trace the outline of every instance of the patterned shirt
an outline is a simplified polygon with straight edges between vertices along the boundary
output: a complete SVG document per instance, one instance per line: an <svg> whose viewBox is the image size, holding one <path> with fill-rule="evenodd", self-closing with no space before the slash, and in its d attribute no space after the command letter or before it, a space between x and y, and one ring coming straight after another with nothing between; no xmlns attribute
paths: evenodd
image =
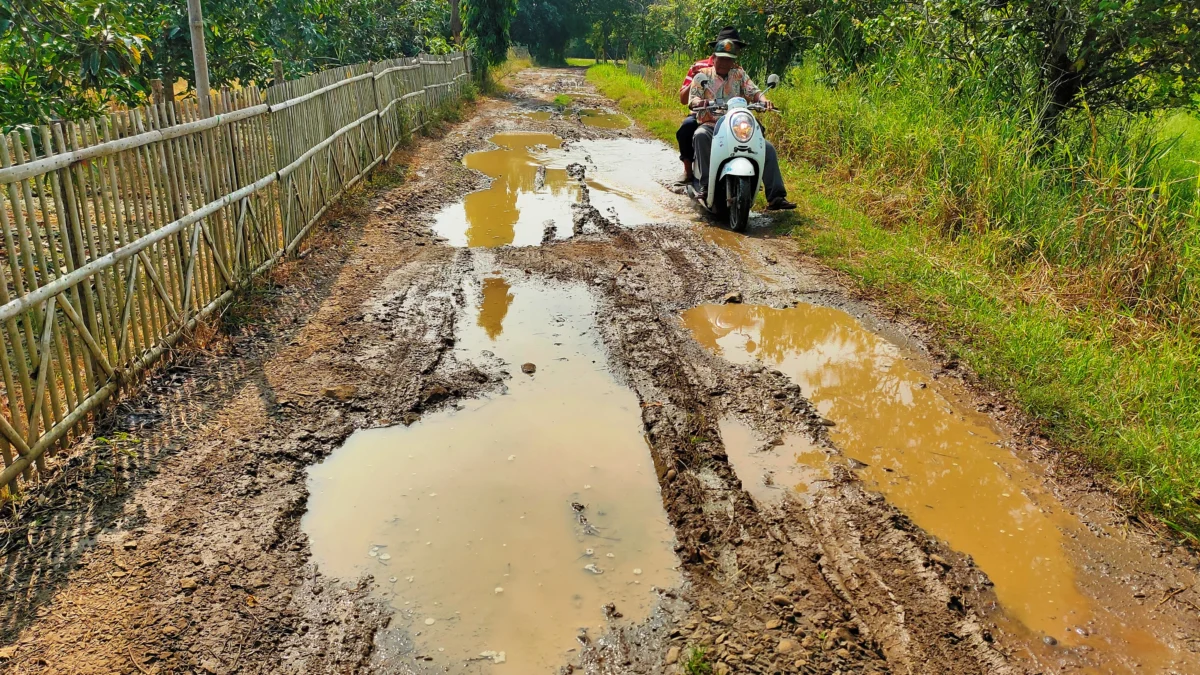
<svg viewBox="0 0 1200 675"><path fill-rule="evenodd" d="M760 102L763 98L761 91L741 68L734 66L723 79L716 72L715 65L700 70L697 74L706 74L710 80L707 88L701 86L698 77L693 79L690 86L690 94L689 107L694 107L706 102L716 101L723 102L735 97L742 97L751 102ZM697 112L697 121L703 124L715 123L717 117L708 111Z"/></svg>

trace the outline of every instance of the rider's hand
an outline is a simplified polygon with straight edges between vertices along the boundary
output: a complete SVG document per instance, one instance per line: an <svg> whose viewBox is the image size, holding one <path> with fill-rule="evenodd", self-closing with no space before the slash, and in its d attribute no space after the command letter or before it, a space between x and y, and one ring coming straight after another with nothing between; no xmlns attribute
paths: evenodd
<svg viewBox="0 0 1200 675"><path fill-rule="evenodd" d="M766 110L770 111L774 111L776 109L774 104L769 100L763 100L763 104Z"/></svg>

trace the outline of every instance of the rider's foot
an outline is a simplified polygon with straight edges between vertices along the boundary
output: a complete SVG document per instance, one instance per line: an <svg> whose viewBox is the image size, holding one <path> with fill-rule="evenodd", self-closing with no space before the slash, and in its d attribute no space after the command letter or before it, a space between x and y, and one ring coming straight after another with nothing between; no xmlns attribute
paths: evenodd
<svg viewBox="0 0 1200 675"><path fill-rule="evenodd" d="M685 173L680 179L675 182L675 186L685 186L691 182L691 176Z"/></svg>
<svg viewBox="0 0 1200 675"><path fill-rule="evenodd" d="M791 210L797 208L797 204L789 201L785 198L778 198L768 204L767 210Z"/></svg>

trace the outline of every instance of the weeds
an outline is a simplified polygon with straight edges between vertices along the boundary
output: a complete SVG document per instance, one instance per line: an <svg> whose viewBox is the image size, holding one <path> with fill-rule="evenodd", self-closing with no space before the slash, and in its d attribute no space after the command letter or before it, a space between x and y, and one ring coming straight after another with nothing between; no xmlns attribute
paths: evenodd
<svg viewBox="0 0 1200 675"><path fill-rule="evenodd" d="M553 98L553 103L560 111L564 110L570 106L572 102L572 98L565 94L559 94Z"/></svg>
<svg viewBox="0 0 1200 675"><path fill-rule="evenodd" d="M683 670L686 675L712 675L714 671L712 666L707 657L705 649L701 646L694 646L688 650L687 657L683 665Z"/></svg>
<svg viewBox="0 0 1200 675"><path fill-rule="evenodd" d="M517 57L510 48L507 60L502 63L489 67L482 87L483 93L490 95L499 95L507 91L502 82L513 74L533 66L530 59Z"/></svg>
<svg viewBox="0 0 1200 675"><path fill-rule="evenodd" d="M947 71L912 54L879 64L833 86L812 68L793 69L772 98L784 112L766 120L790 189L803 208L786 226L804 249L939 329L946 346L967 359L988 384L1008 392L1038 419L1047 438L1075 450L1114 479L1119 491L1194 542L1200 535L1200 285L1200 121L1184 113L1167 119L1121 114L1094 115L1086 110L1063 122L1062 135L1052 143L1036 133L1021 110L1002 108L978 82L948 79ZM672 96L687 64L669 63L643 80L619 67L600 65L589 68L588 78L659 137L671 143L683 112Z"/></svg>

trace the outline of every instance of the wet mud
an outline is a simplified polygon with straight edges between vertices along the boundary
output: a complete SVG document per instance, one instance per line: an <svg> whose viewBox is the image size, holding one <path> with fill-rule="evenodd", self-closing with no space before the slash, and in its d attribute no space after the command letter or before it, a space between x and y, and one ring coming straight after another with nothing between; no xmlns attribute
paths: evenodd
<svg viewBox="0 0 1200 675"><path fill-rule="evenodd" d="M1169 650L1143 626L1127 624L1108 612L1098 611L1077 587L1076 563L1069 558L1064 539L1082 527L1001 442L1001 436L984 415L960 407L953 386L938 381L906 361L899 347L869 330L843 310L804 303L785 309L739 304L700 306L685 313L682 319L695 338L707 348L736 363L762 363L779 369L797 383L828 425L830 441L850 460L850 466L868 487L881 492L919 526L972 558L993 583L1004 614L1035 634L1030 638L1067 649L1084 646L1113 668L1133 673L1139 666L1161 671L1172 663ZM811 451L795 460L816 470L826 459ZM745 445L744 432L730 427L736 445Z"/></svg>
<svg viewBox="0 0 1200 675"><path fill-rule="evenodd" d="M456 357L498 367L514 375L499 394L463 403L410 424L360 431L309 473L310 498L301 529L308 535L319 570L349 581L370 573L396 616L394 623L415 636L417 656L451 672L465 672L476 660L504 661L520 672L549 672L570 661L578 630L604 630L605 606L614 602L627 621L644 621L655 599L655 589L678 585L671 530L667 524L656 478L640 428L637 399L608 375L593 320L594 304L583 284L549 286L528 281L509 286L502 277L488 275L467 294L455 346Z"/></svg>
<svg viewBox="0 0 1200 675"><path fill-rule="evenodd" d="M323 224L308 250L273 276L274 301L252 303L260 315L165 375L105 422L104 433L131 429L141 442L120 491L96 487L82 503L50 494L3 549L7 644L0 648L0 671L16 673L558 673L674 675L698 658L716 673L893 673L1198 672L1197 557L1135 521L1096 483L1044 445L1020 412L982 387L917 326L850 292L834 275L799 256L772 216L756 216L749 237L703 222L692 205L667 189L679 168L672 148L643 139L641 130L602 128L551 109L554 97L568 93L581 109L611 110L574 69L530 70L516 74L504 99L484 99L465 121L395 159L404 175Z"/></svg>
<svg viewBox="0 0 1200 675"><path fill-rule="evenodd" d="M618 130L628 128L631 124L631 120L623 114L610 112L599 109L584 109L579 112L580 119L582 123L588 126L604 129Z"/></svg>
<svg viewBox="0 0 1200 675"><path fill-rule="evenodd" d="M486 188L470 194L460 203L449 205L439 213L433 229L453 246L486 247L539 245L545 241L570 237L581 225L581 207L590 207L613 224L639 224L653 221L663 211L656 207L651 189L659 186L655 183L647 184L645 177L654 174L648 170L646 144L628 140L582 141L569 147L557 136L544 133L503 133L490 137L489 142L498 147L467 154L463 161L466 167L480 172L493 180ZM588 169L599 166L594 154L606 169L599 178L589 174ZM619 156L618 162L604 161Z"/></svg>

